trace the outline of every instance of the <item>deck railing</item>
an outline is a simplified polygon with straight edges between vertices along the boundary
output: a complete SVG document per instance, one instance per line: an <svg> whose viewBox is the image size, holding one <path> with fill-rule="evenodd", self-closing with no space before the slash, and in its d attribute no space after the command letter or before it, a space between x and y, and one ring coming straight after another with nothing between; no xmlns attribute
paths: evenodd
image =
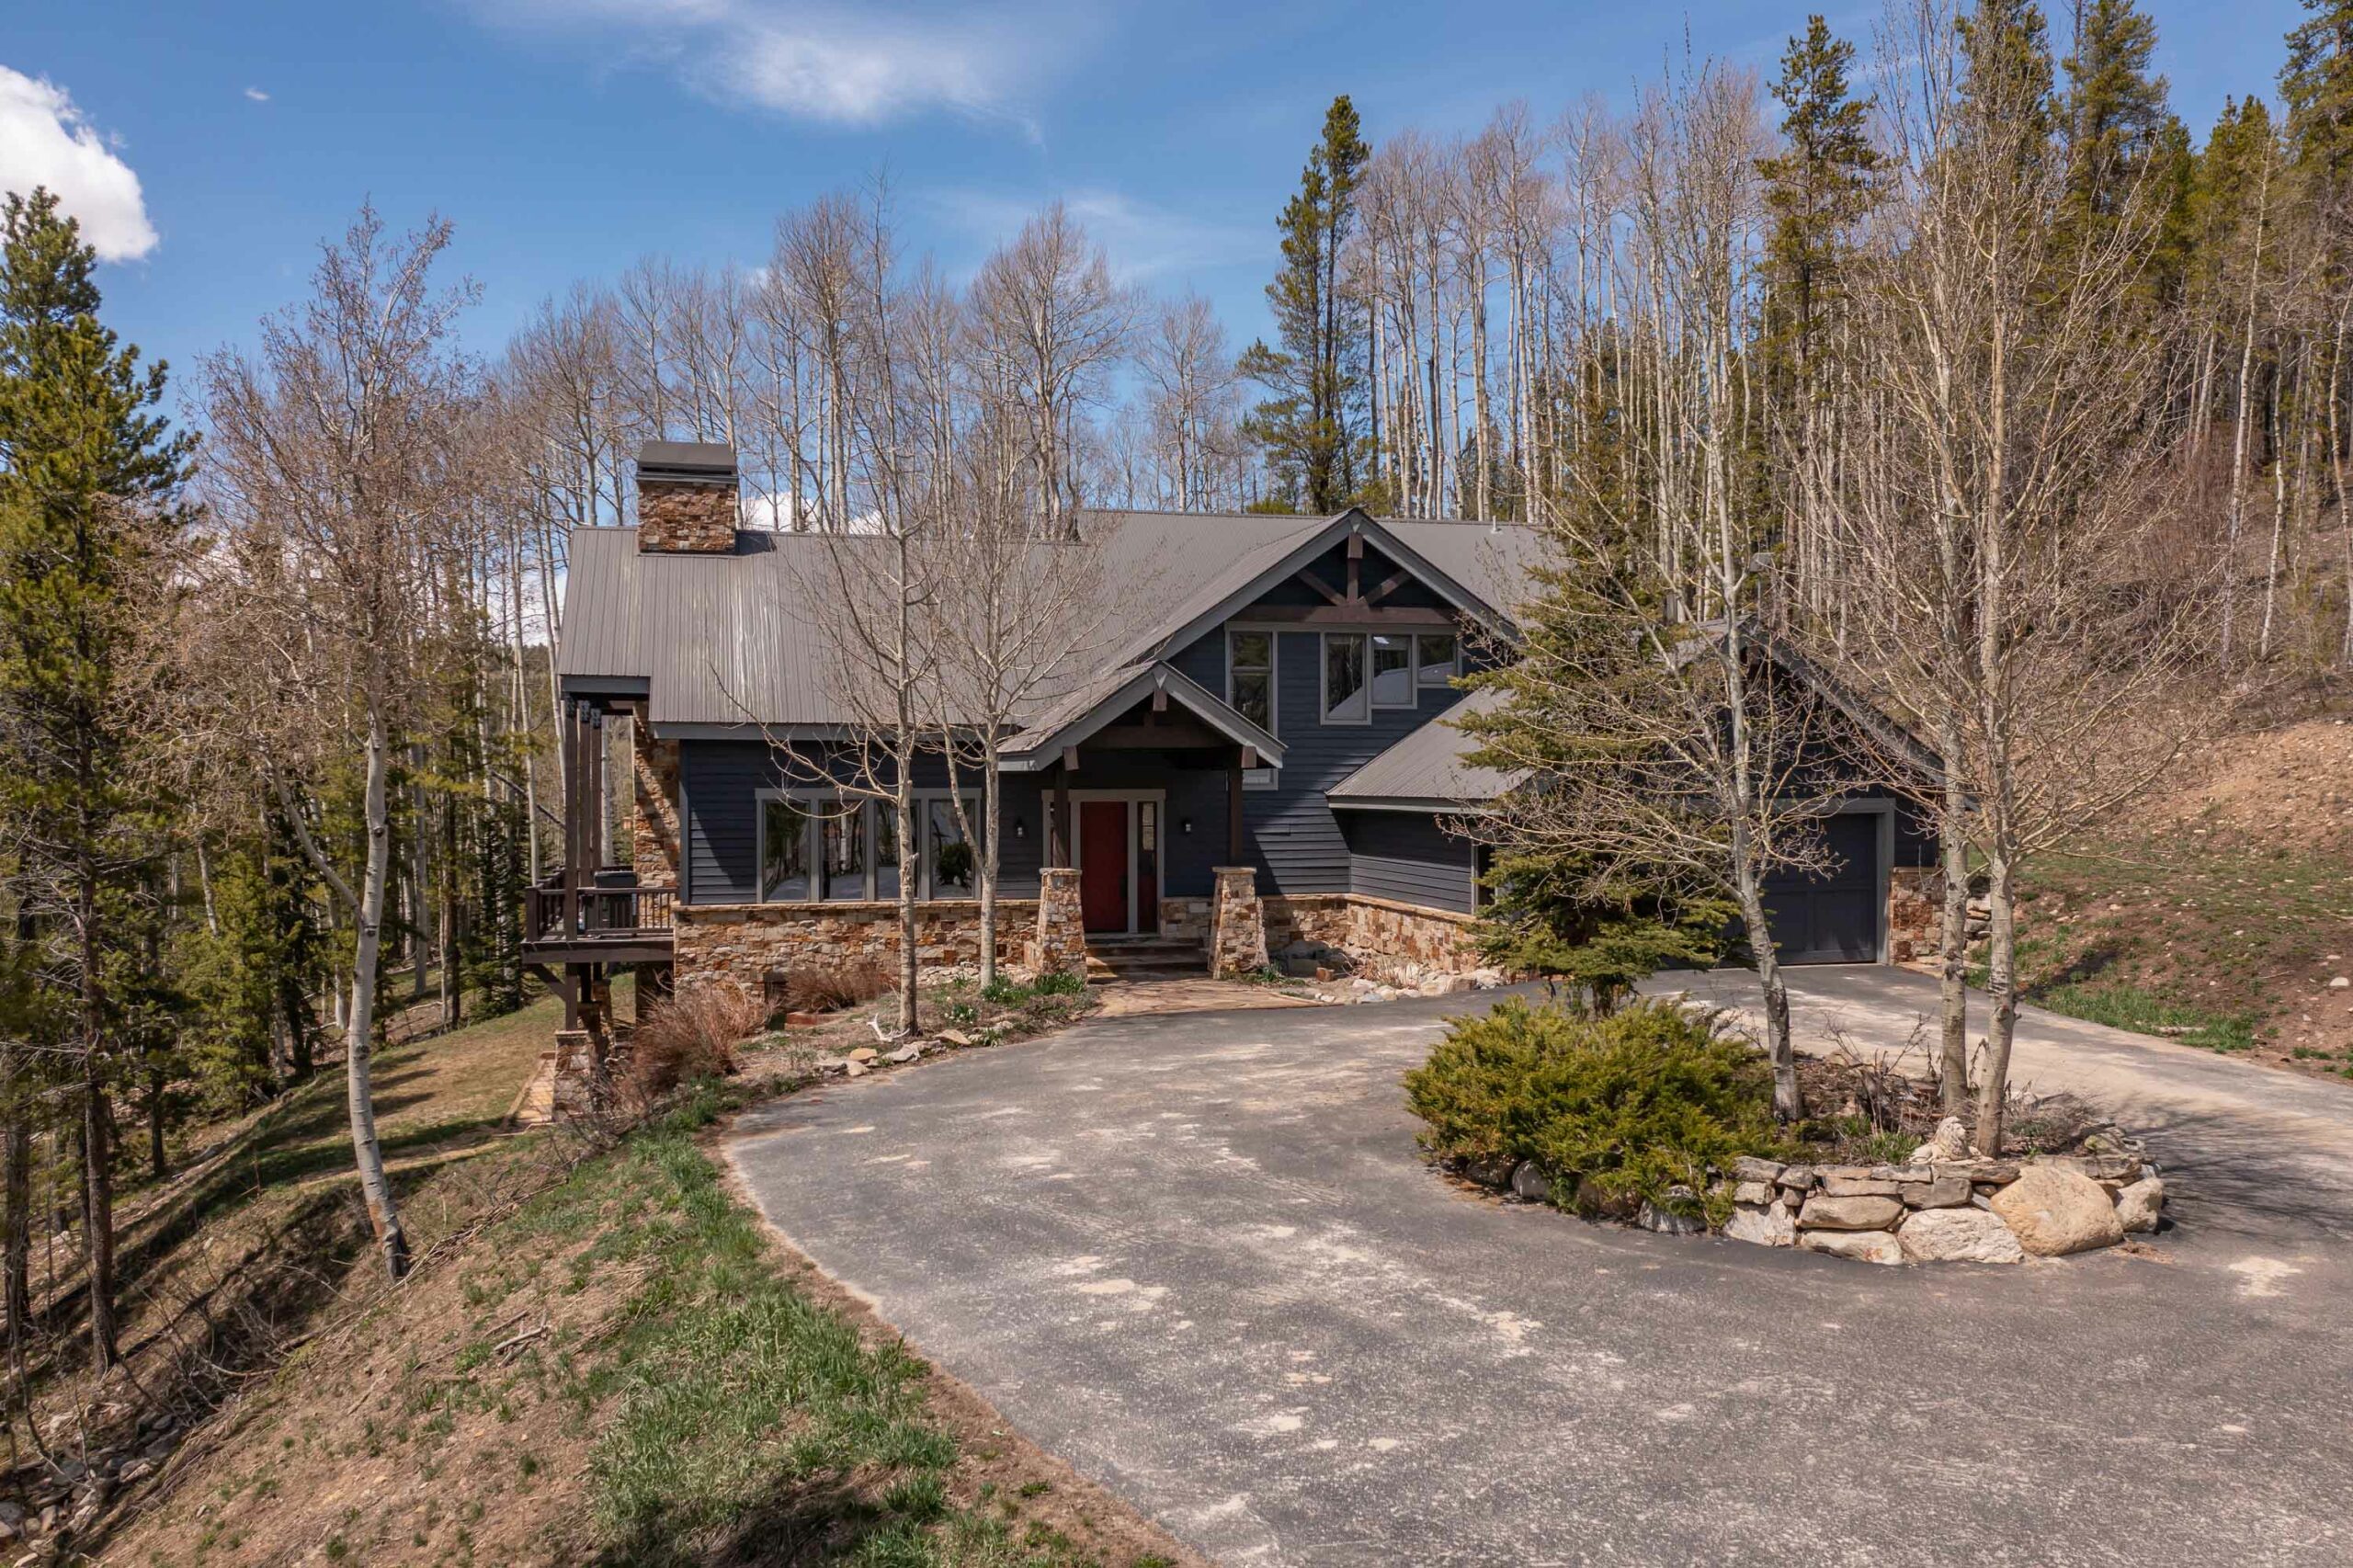
<svg viewBox="0 0 2353 1568"><path fill-rule="evenodd" d="M636 938L670 934L675 890L632 886L584 886L577 891L576 913L571 913L573 893L559 879L531 888L527 902L526 940L536 942Z"/></svg>

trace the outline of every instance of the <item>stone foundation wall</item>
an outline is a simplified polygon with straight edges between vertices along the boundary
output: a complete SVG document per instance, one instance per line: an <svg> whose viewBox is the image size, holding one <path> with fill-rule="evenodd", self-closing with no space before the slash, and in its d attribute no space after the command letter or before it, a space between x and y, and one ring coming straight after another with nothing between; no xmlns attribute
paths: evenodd
<svg viewBox="0 0 2353 1568"><path fill-rule="evenodd" d="M1472 937L1473 915L1427 909L1354 893L1331 893L1270 897L1265 901L1268 943L1278 951L1299 943L1341 949L1364 969L1410 972L1415 981L1432 974L1468 974L1484 966Z"/></svg>
<svg viewBox="0 0 2353 1568"><path fill-rule="evenodd" d="M681 989L720 983L733 983L750 995L761 995L768 974L796 967L844 964L864 960L892 971L899 958L898 904L892 902L739 905L678 905L674 912L676 983ZM938 901L917 904L917 960L926 970L975 965L979 960L979 906L976 901ZM997 954L1000 964L1019 963L1034 941L1040 901L1007 899L998 903Z"/></svg>
<svg viewBox="0 0 2353 1568"><path fill-rule="evenodd" d="M638 546L641 551L722 553L733 552L737 523L737 489L732 484L704 484L641 479L638 499L639 527Z"/></svg>

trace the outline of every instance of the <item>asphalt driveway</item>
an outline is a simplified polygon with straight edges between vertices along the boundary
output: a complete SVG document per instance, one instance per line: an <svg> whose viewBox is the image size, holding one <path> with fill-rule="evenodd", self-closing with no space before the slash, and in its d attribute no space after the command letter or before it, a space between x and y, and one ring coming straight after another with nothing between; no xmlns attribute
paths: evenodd
<svg viewBox="0 0 2353 1568"><path fill-rule="evenodd" d="M1874 1269L1817 1256L1624 1232L1462 1192L1419 1163L1397 1085L1462 1000L1134 1018L810 1093L746 1119L732 1153L777 1227L1036 1438L1221 1562L1249 1564L1833 1563L2110 1564L2347 1562L2353 1556L2353 1091L2034 1014L2019 1045L2020 1074L2040 1088L2092 1088L2143 1130L2174 1189L2175 1225L2150 1259L2111 1254L2019 1267ZM1893 1049L1934 1004L1932 985L1893 971L1811 971L1802 980L1801 1028ZM1678 977L1734 1006L1742 976Z"/></svg>

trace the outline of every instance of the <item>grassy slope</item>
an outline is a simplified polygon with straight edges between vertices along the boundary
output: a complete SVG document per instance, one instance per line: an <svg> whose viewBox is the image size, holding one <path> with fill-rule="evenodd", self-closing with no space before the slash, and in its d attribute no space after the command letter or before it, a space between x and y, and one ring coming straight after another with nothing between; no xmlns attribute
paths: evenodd
<svg viewBox="0 0 2353 1568"><path fill-rule="evenodd" d="M2343 807L2353 795L2353 727L2323 722L2226 742L2181 784L2072 854L2039 862L2027 885L2019 945L2026 999L2062 1013L2239 1053L2298 1070L2353 1076L2353 989L2329 987L2330 979L2353 973L2353 823Z"/></svg>
<svg viewBox="0 0 2353 1568"><path fill-rule="evenodd" d="M516 1136L491 1133L554 1022L546 1006L400 1052L387 1075L388 1140L410 1166L404 1195L427 1259L408 1285L385 1291L347 1229L329 1268L351 1258L344 1304L316 1310L301 1350L218 1415L105 1544L105 1561L160 1565L294 1562L666 1564L794 1561L1053 1568L1177 1562L1182 1552L1058 1466L971 1418L962 1392L801 1279L749 1212L729 1197L696 1134L720 1105L710 1091L612 1148L558 1131ZM315 1186L333 1164L338 1126L309 1096L250 1129L221 1165Z"/></svg>

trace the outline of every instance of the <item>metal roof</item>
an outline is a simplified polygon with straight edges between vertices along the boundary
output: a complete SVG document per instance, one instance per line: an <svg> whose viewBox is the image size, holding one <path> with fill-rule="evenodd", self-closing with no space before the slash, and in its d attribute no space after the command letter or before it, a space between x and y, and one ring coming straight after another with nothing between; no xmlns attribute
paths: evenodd
<svg viewBox="0 0 2353 1568"><path fill-rule="evenodd" d="M648 682L651 722L656 726L837 725L850 718L830 689L842 676L840 654L808 606L845 552L887 547L880 538L744 530L732 554L639 553L634 528L583 528L572 531L557 673L578 683L631 677ZM1263 514L1188 514L1109 510L1089 513L1086 524L1103 543L1106 574L1130 600L1144 605L1097 667L1123 672L1170 652L1169 636L1233 597L1251 593L1267 574L1335 526L1336 517ZM1516 527L1374 519L1381 527L1500 614L1517 595L1512 584L1537 546L1534 531Z"/></svg>
<svg viewBox="0 0 2353 1568"><path fill-rule="evenodd" d="M1051 763L1063 746L1079 744L1155 690L1163 691L1212 729L1239 744L1254 748L1267 766L1280 767L1287 750L1279 740L1175 667L1163 663L1123 667L1075 691L1043 712L1021 733L1007 739L1002 750L1008 770L1025 770Z"/></svg>
<svg viewBox="0 0 2353 1568"><path fill-rule="evenodd" d="M1492 686L1473 691L1438 718L1423 724L1324 792L1328 803L1336 808L1426 808L1451 803L1474 804L1497 799L1518 783L1521 775L1472 765L1462 760L1478 744L1456 726L1456 721L1468 716L1491 714L1502 707L1506 693Z"/></svg>

